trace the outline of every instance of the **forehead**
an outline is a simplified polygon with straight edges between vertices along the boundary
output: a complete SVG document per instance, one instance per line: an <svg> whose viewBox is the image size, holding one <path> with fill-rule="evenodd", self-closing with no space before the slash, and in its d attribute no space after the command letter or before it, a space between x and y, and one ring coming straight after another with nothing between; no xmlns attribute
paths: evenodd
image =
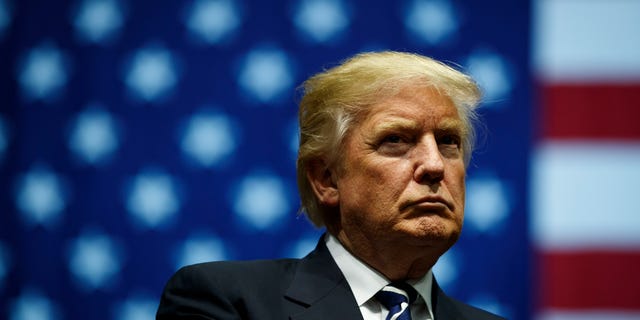
<svg viewBox="0 0 640 320"><path fill-rule="evenodd" d="M457 127L462 125L458 111L453 102L450 98L433 87L417 86L411 86L401 90L396 94L392 96L384 98L373 104L367 110L363 123L367 123L378 126L394 125L414 127L428 125L442 127Z"/></svg>

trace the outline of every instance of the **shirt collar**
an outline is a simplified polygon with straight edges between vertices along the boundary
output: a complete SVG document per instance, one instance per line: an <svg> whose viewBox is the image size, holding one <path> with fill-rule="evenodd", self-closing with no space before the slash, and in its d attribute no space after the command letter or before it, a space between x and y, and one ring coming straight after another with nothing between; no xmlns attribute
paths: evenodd
<svg viewBox="0 0 640 320"><path fill-rule="evenodd" d="M328 250L345 277L350 287L359 306L361 306L373 297L376 293L390 282L386 277L347 251L337 238L332 235L327 233L325 240ZM431 292L433 283L432 271L430 270L421 278L407 281L418 293L426 303L429 313L432 314Z"/></svg>

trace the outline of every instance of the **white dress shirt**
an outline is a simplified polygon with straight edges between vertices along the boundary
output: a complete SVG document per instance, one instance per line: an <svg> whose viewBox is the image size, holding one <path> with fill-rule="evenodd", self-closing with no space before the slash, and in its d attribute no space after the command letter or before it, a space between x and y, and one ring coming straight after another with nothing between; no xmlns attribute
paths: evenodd
<svg viewBox="0 0 640 320"><path fill-rule="evenodd" d="M376 293L391 282L390 280L354 256L347 250L343 246L338 239L331 235L327 234L325 241L330 253L345 277L354 295L364 320L385 320L389 311L374 297ZM418 293L418 298L411 306L412 320L434 320L431 303L432 277L432 272L430 269L423 278L407 281Z"/></svg>

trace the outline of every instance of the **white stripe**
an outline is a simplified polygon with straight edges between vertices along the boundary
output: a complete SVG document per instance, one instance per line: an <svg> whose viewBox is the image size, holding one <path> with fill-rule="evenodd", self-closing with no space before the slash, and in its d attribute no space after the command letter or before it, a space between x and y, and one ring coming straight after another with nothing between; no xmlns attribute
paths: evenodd
<svg viewBox="0 0 640 320"><path fill-rule="evenodd" d="M547 310L536 317L536 320L635 320L640 319L640 310L632 312L630 311L608 310L578 311L579 310Z"/></svg>
<svg viewBox="0 0 640 320"><path fill-rule="evenodd" d="M405 299L409 300L409 297L407 292L399 288L392 286L385 286L381 291L389 292L401 295L405 297Z"/></svg>
<svg viewBox="0 0 640 320"><path fill-rule="evenodd" d="M536 71L547 81L579 81L583 82L604 80L635 81L640 80L640 0L535 0L533 14L533 57Z"/></svg>
<svg viewBox="0 0 640 320"><path fill-rule="evenodd" d="M556 249L586 249L603 248L607 249L636 250L640 249L640 144L572 143L549 142L536 150L532 163L531 188L531 232L534 242L538 247Z"/></svg>
<svg viewBox="0 0 640 320"><path fill-rule="evenodd" d="M401 310L392 316L390 320L397 320L405 311L409 305L408 303L404 302L402 302L401 305Z"/></svg>

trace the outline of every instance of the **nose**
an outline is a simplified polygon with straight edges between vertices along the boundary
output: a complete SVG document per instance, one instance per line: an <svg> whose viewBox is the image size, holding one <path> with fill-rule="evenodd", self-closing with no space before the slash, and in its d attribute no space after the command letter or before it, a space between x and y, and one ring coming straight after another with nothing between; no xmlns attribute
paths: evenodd
<svg viewBox="0 0 640 320"><path fill-rule="evenodd" d="M444 178L444 160L437 142L433 136L427 136L421 140L416 147L415 151L414 180L419 183L435 184Z"/></svg>

